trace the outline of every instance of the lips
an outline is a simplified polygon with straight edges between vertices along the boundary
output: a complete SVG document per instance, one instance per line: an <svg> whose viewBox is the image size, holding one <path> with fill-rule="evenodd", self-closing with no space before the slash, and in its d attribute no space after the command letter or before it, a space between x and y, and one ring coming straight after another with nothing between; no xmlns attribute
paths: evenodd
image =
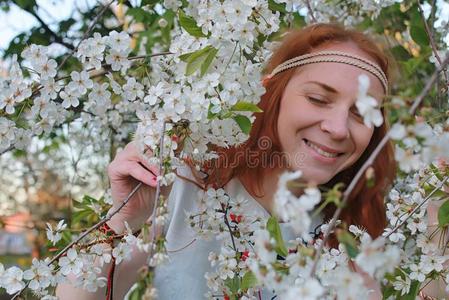
<svg viewBox="0 0 449 300"><path fill-rule="evenodd" d="M303 139L303 140L308 147L309 147L319 154L327 158L335 158L343 154L343 151L339 151L335 149L328 147L325 146L321 144L305 139Z"/></svg>

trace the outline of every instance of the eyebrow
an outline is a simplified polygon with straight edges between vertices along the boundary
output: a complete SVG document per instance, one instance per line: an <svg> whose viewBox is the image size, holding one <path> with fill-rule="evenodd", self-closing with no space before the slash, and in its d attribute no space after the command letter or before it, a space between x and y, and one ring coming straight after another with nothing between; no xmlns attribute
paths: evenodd
<svg viewBox="0 0 449 300"><path fill-rule="evenodd" d="M334 88L333 87L321 82L315 81L308 81L303 84L314 84L319 86L328 92L335 94L339 94L339 92ZM372 97L379 101L378 97L374 96L374 95L368 92L367 95ZM380 102L382 102L383 98L382 99L381 97Z"/></svg>
<svg viewBox="0 0 449 300"><path fill-rule="evenodd" d="M315 81L309 81L304 83L308 84L312 84L319 85L321 87L325 90L331 93L337 94L339 93L336 89L331 86L328 85L321 82Z"/></svg>

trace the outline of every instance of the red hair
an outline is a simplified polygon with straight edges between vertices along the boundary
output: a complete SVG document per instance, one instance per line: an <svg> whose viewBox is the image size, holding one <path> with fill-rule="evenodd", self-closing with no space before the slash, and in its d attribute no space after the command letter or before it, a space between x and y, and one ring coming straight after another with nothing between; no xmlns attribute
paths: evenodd
<svg viewBox="0 0 449 300"><path fill-rule="evenodd" d="M220 157L214 161L211 169L207 170L208 176L202 182L207 186L221 187L234 177L238 177L249 193L254 197L262 197L263 189L262 185L267 165L273 162L260 163L263 159L272 158L272 153L282 153L277 128L280 104L284 89L295 71L295 67L278 74L266 82L266 91L258 105L264 113L257 113L248 140L240 146L227 148L213 147ZM364 228L374 237L379 237L386 225L386 215L384 203L384 194L388 186L393 180L396 175L393 146L389 141L378 155L373 165L376 182L374 186L368 188L366 178L361 179L350 196L349 203L344 209L340 219L346 223L360 226ZM289 32L279 47L272 56L265 71L268 75L277 66L283 62L294 57L310 53L314 48L335 42L353 42L376 62L389 77L390 67L388 58L375 42L362 33L354 30L346 29L339 25L333 24L318 24ZM350 168L338 174L324 185L331 188L336 182L343 182L347 187L357 171L363 164L386 133L388 126L385 121L380 127L375 128L372 138L366 150L355 164ZM261 137L266 137L272 141L271 149L261 149L259 142ZM239 154L251 152L251 159L259 162L255 167L249 167L247 156ZM336 208L328 206L324 211L325 219L330 219ZM335 238L331 243L335 247ZM232 167L227 163L233 161ZM385 113L382 108L385 120Z"/></svg>

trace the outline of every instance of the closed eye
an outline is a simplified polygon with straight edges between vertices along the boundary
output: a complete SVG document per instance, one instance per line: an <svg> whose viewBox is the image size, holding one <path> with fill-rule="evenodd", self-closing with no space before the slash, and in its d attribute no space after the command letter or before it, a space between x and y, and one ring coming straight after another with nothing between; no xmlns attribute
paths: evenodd
<svg viewBox="0 0 449 300"><path fill-rule="evenodd" d="M318 104L323 105L327 104L328 102L325 100L310 96L306 96L307 100L314 103Z"/></svg>

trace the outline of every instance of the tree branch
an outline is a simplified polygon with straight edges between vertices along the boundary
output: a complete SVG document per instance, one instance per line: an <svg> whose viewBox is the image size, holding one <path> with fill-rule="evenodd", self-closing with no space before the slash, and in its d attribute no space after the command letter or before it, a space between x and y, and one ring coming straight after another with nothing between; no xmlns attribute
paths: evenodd
<svg viewBox="0 0 449 300"><path fill-rule="evenodd" d="M425 28L425 30L428 36L431 47L436 58L439 64L441 65L442 63L441 59L438 53L438 50L435 43L434 39L427 22L420 4L418 3L418 9L422 18ZM447 87L448 79L445 68L442 70L444 70L443 74L445 78L446 84L445 86L447 90Z"/></svg>
<svg viewBox="0 0 449 300"><path fill-rule="evenodd" d="M58 70L62 68L62 67L67 61L78 49L82 41L86 39L90 34L96 24L103 15L112 4L115 0L111 0L106 4L96 16L88 28L83 35L81 39L75 47L65 56L61 63L58 67Z"/></svg>
<svg viewBox="0 0 449 300"><path fill-rule="evenodd" d="M53 37L54 42L55 42L62 45L71 50L75 49L75 47L71 44L66 42L57 34L51 29L49 27L42 19L37 13L34 9L29 10L27 10L27 12L34 16L45 30L48 33Z"/></svg>
<svg viewBox="0 0 449 300"><path fill-rule="evenodd" d="M433 194L441 188L449 178L449 177L445 177L438 186L436 186L422 202L411 211L407 217L390 232L384 237L387 238L398 230L401 226L405 224L408 219L412 217L415 212L419 209L431 198Z"/></svg>

